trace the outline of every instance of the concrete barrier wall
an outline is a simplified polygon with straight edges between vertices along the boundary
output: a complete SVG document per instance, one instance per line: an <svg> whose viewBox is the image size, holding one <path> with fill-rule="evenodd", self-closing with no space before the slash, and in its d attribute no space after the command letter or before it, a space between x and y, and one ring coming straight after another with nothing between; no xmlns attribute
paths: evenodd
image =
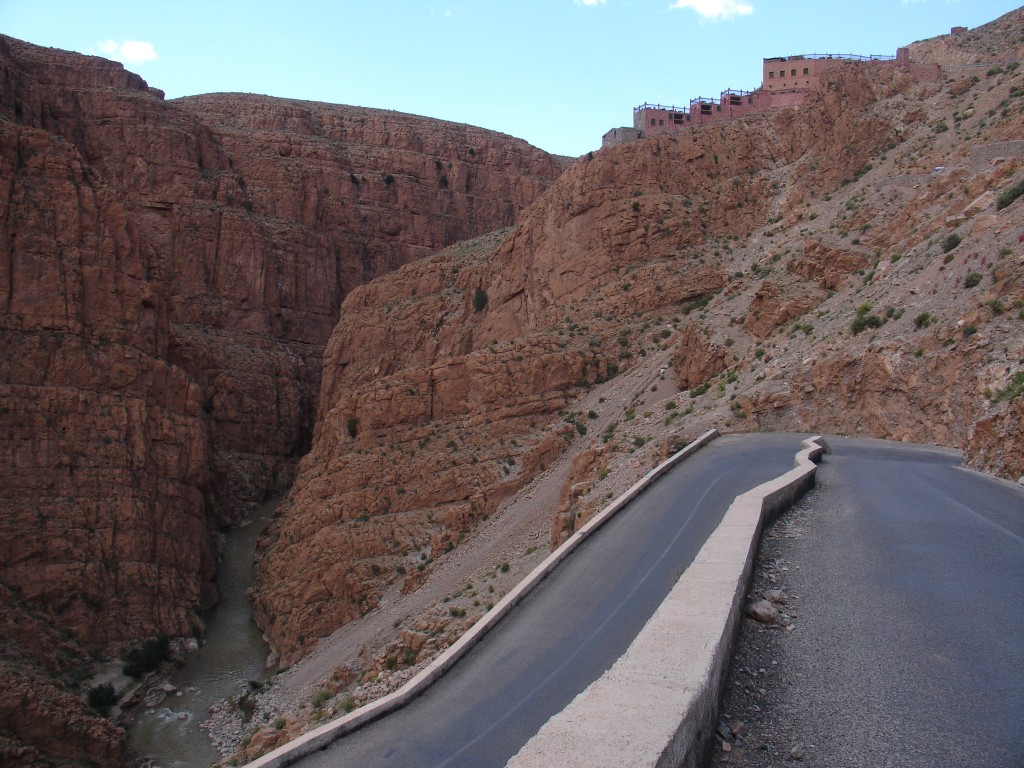
<svg viewBox="0 0 1024 768"><path fill-rule="evenodd" d="M447 671L467 652L545 577L589 536L670 469L700 448L719 436L718 429L712 429L657 466L577 531L541 563L455 643L400 689L301 736L258 759L247 764L247 768L282 768L322 749L334 741L399 708L421 694Z"/></svg>
<svg viewBox="0 0 1024 768"><path fill-rule="evenodd" d="M617 663L547 724L509 763L510 768L630 766L664 768L704 766L711 749L717 711L763 526L814 484L815 462L827 448L820 437L803 442L793 470L738 497L659 609Z"/></svg>

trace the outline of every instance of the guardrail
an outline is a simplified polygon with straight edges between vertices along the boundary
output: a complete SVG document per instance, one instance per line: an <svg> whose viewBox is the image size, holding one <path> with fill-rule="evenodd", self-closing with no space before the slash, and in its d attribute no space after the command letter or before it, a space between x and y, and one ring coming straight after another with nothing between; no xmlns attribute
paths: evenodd
<svg viewBox="0 0 1024 768"><path fill-rule="evenodd" d="M717 711L763 526L814 484L817 460L829 449L820 436L803 441L791 471L736 498L695 559L622 657L603 675L546 724L509 763L507 768L544 768L554 764L568 768L611 768L626 765L636 768L695 768L706 765L711 748Z"/></svg>

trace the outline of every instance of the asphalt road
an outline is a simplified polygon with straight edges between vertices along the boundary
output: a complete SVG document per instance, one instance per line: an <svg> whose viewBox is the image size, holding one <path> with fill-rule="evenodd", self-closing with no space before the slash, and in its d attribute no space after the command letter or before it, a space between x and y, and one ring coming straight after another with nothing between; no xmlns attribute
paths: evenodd
<svg viewBox="0 0 1024 768"><path fill-rule="evenodd" d="M745 721L744 731L729 755L718 754L716 762L754 767L784 764L795 744L806 750L800 765L842 767L1024 766L1024 488L959 468L958 452L878 441L829 438L833 451L818 468L818 488L780 521L781 527L762 542L762 565L754 579L758 587L780 587L792 596L794 632L779 632L745 621L722 707L732 721ZM770 584L762 576L767 569L779 580Z"/></svg>
<svg viewBox="0 0 1024 768"><path fill-rule="evenodd" d="M615 662L660 604L737 495L792 468L801 436L766 434L722 437L684 461L588 539L449 672L423 695L404 708L344 738L326 750L297 763L304 768L347 766L400 768L466 766L502 766L556 713Z"/></svg>

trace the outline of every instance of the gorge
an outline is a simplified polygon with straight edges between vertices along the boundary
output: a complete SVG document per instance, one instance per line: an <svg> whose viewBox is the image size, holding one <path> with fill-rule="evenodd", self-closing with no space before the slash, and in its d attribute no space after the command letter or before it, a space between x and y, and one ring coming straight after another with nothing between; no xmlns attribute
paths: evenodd
<svg viewBox="0 0 1024 768"><path fill-rule="evenodd" d="M520 515L546 481L553 504L528 519L534 548L557 544L668 451L714 425L726 431L812 430L961 447L968 466L1016 481L1024 474L1024 133L1023 10L974 30L908 45L912 61L940 66L938 81L838 60L803 104L599 150L570 162L495 132L396 113L240 94L219 94L170 100L115 63L0 37L0 248L0 445L4 515L0 524L0 754L6 764L130 764L124 730L85 705L82 671L149 638L203 636L222 534L270 495L286 493L257 548L253 612L281 667L297 668L338 628L372 621L383 630L345 662L309 675L330 694L313 706L307 685L268 719L249 721L236 759L248 759L344 707L357 688L421 665L488 609L487 586L525 566L511 557L462 573L479 531ZM388 613L449 568L455 587L416 614Z"/></svg>

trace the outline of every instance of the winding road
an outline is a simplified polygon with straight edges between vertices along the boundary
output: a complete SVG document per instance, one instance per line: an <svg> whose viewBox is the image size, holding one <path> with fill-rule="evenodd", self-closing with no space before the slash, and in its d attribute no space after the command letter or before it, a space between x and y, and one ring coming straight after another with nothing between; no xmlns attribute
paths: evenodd
<svg viewBox="0 0 1024 768"><path fill-rule="evenodd" d="M297 763L304 768L354 766L446 768L450 766L502 766L556 713L615 662L654 612L737 495L790 469L801 438L794 435L769 434L721 437L683 461L590 537L448 673L411 704L339 740L326 750Z"/></svg>
<svg viewBox="0 0 1024 768"><path fill-rule="evenodd" d="M798 572L809 593L817 586L836 598L809 610L805 600L801 631L792 634L803 646L795 675L809 686L792 705L832 726L834 765L940 765L967 749L977 758L978 732L1004 758L1019 759L1024 712L1024 488L956 468L957 452L905 444L837 439L823 467L824 488L815 496L836 513L806 541L816 564ZM790 469L801 436L752 434L721 437L677 466L587 540L446 675L412 703L298 763L305 768L502 766L556 713L615 662L657 608L737 495ZM892 743L914 743L916 759L892 762ZM817 619L820 635L810 632Z"/></svg>

